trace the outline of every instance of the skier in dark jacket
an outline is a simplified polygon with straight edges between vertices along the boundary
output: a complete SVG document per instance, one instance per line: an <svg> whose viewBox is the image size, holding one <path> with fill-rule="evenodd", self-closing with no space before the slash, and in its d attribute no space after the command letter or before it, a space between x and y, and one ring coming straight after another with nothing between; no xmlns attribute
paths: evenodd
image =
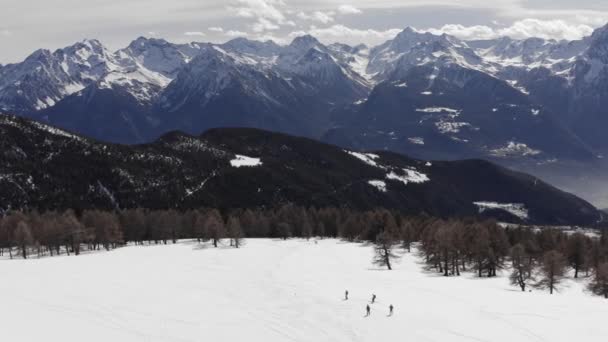
<svg viewBox="0 0 608 342"><path fill-rule="evenodd" d="M347 289L345 292L345 300L348 300L349 291Z"/></svg>
<svg viewBox="0 0 608 342"><path fill-rule="evenodd" d="M366 308L366 318L368 315L369 317L371 313L371 309L369 305L367 305Z"/></svg>
<svg viewBox="0 0 608 342"><path fill-rule="evenodd" d="M374 295L373 293L371 302L372 304L375 303L376 297L375 293Z"/></svg>
<svg viewBox="0 0 608 342"><path fill-rule="evenodd" d="M390 313L389 311L389 316L392 316L393 314L394 306L391 304L389 307Z"/></svg>

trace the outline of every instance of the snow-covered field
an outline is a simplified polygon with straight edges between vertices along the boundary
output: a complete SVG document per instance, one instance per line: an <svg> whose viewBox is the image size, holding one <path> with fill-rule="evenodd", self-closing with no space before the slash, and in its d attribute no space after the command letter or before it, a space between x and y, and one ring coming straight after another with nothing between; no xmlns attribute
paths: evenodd
<svg viewBox="0 0 608 342"><path fill-rule="evenodd" d="M608 336L608 300L584 294L582 284L570 281L560 293L552 296L544 292L521 293L503 277L492 279L476 279L472 274L457 278L446 278L421 271L420 260L413 254L406 254L394 271L381 270L371 265L372 247L333 240L309 241L248 240L242 249L200 247L196 243L186 242L165 246L128 247L106 253L97 253L73 257L58 257L27 260L0 260L0 334L7 341L230 341L479 341L605 341ZM364 318L365 308L373 292L378 296L370 317ZM395 316L387 317L389 304L395 305ZM350 301L343 300L345 288L350 291Z"/></svg>

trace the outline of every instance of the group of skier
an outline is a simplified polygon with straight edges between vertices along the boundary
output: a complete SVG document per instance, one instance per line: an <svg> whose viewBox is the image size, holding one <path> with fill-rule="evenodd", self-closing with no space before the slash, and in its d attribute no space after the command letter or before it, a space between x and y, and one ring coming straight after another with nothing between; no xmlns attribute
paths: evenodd
<svg viewBox="0 0 608 342"><path fill-rule="evenodd" d="M367 317L371 315L371 308L369 304L367 304L366 307L366 316L364 317ZM389 306L389 317L393 315L394 307L391 303ZM374 294L372 294L372 296L370 304L374 304L376 300L376 295ZM349 292L348 290L345 290L345 300L348 300Z"/></svg>

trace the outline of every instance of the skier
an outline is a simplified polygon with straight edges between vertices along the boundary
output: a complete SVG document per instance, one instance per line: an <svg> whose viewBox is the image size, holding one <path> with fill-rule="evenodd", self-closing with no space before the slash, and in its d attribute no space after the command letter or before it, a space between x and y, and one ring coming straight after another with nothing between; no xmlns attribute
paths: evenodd
<svg viewBox="0 0 608 342"><path fill-rule="evenodd" d="M372 294L372 298L371 303L374 304L375 303L376 295L374 294Z"/></svg>
<svg viewBox="0 0 608 342"><path fill-rule="evenodd" d="M349 293L347 289L345 292L345 300L348 300L348 297Z"/></svg>
<svg viewBox="0 0 608 342"><path fill-rule="evenodd" d="M389 311L389 316L392 316L393 314L394 306L391 304L389 307L390 313Z"/></svg>
<svg viewBox="0 0 608 342"><path fill-rule="evenodd" d="M371 310L369 305L367 305L366 308L366 317L370 316L370 310Z"/></svg>

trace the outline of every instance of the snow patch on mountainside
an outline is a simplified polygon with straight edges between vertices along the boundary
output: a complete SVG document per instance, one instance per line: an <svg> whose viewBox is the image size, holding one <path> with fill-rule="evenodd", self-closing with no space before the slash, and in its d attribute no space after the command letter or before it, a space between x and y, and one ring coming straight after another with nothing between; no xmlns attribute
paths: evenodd
<svg viewBox="0 0 608 342"><path fill-rule="evenodd" d="M367 182L369 184L377 189L382 192L387 192L387 187L386 182L385 182L381 180L371 180Z"/></svg>
<svg viewBox="0 0 608 342"><path fill-rule="evenodd" d="M459 114L462 112L459 110L446 107L430 107L426 108L419 108L415 110L419 112L430 113L440 113L444 112L454 114Z"/></svg>
<svg viewBox="0 0 608 342"><path fill-rule="evenodd" d="M388 179L399 181L406 185L410 183L414 183L419 184L424 183L430 181L430 179L427 175L412 169L403 168L405 175L394 173L396 172L392 171L386 175L387 180Z"/></svg>
<svg viewBox="0 0 608 342"><path fill-rule="evenodd" d="M379 157L379 156L375 154L367 153L361 153L350 151L344 151L354 157L371 166L383 168L382 166L378 164L375 160L380 158Z"/></svg>
<svg viewBox="0 0 608 342"><path fill-rule="evenodd" d="M232 166L237 168L244 167L252 167L261 166L262 164L261 160L260 158L256 158L240 155L236 155L236 158L231 160L230 162Z"/></svg>
<svg viewBox="0 0 608 342"><path fill-rule="evenodd" d="M528 156L533 156L538 155L542 153L542 151L531 148L525 143L521 143L510 141L506 146L494 149L490 151L491 155L498 157Z"/></svg>
<svg viewBox="0 0 608 342"><path fill-rule="evenodd" d="M473 127L470 123L464 122L454 122L439 120L441 121L435 122L435 125L438 131L443 134L454 133L459 133L462 127Z"/></svg>
<svg viewBox="0 0 608 342"><path fill-rule="evenodd" d="M412 138L408 138L408 141L413 144L418 145L425 145L425 142L423 138L421 137L410 137Z"/></svg>
<svg viewBox="0 0 608 342"><path fill-rule="evenodd" d="M479 212L482 213L487 210L502 210L507 212L523 220L529 219L529 214L527 209L526 209L524 204L518 203L508 203L486 202L482 201L473 203L479 208Z"/></svg>

